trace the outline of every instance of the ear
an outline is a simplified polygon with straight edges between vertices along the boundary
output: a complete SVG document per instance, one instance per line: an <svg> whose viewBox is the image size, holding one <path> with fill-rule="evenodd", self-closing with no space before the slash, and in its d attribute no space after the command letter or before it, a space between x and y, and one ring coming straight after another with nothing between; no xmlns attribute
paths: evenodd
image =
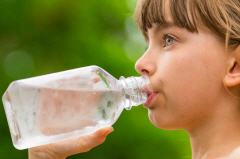
<svg viewBox="0 0 240 159"><path fill-rule="evenodd" d="M229 61L228 68L225 76L223 81L225 86L230 87L240 86L240 46L238 46L237 49L234 50L234 52L230 52L230 54L234 54L233 55Z"/></svg>

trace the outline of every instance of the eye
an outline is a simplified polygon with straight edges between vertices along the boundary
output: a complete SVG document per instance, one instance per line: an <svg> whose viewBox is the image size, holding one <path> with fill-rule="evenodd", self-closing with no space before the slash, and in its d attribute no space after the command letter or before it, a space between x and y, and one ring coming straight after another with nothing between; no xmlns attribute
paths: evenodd
<svg viewBox="0 0 240 159"><path fill-rule="evenodd" d="M162 38L163 42L163 47L167 47L175 43L176 42L176 38L172 35L168 34L165 34L165 36L164 34Z"/></svg>

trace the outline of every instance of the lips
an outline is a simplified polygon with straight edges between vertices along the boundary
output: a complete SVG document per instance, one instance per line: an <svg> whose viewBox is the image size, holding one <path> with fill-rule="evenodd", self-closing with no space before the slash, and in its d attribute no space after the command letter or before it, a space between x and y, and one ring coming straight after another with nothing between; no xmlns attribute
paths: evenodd
<svg viewBox="0 0 240 159"><path fill-rule="evenodd" d="M158 92L150 92L146 95L148 96L147 101L143 104L146 106L150 108L151 107L154 100L158 94Z"/></svg>
<svg viewBox="0 0 240 159"><path fill-rule="evenodd" d="M151 89L151 88L148 87L144 89L144 91L147 95L147 100L144 104L145 106L150 108L151 107L153 102L154 102L154 100L158 94L158 92Z"/></svg>

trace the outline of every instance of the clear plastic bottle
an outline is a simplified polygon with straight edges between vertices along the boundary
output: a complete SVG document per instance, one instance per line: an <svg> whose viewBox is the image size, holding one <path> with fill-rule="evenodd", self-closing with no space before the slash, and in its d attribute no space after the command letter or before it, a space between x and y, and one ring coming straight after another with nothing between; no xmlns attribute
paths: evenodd
<svg viewBox="0 0 240 159"><path fill-rule="evenodd" d="M61 140L88 134L100 128L114 124L120 115L124 108L129 110L133 106L139 105L143 103L147 100L147 93L144 88L149 87L149 82L147 77L132 77L126 78L122 77L118 80L104 70L97 66L89 66L76 69L50 74L12 82L3 96L3 102L14 146L18 149L23 149L51 143Z"/></svg>

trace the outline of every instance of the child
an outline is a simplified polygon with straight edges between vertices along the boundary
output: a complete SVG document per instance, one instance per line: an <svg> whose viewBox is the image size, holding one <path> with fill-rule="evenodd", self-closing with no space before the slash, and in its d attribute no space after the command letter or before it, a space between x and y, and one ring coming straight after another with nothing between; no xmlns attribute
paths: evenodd
<svg viewBox="0 0 240 159"><path fill-rule="evenodd" d="M238 151L240 144L240 62L240 0L139 0L136 10L136 19L139 27L143 33L148 44L148 48L144 54L136 63L136 70L141 74L147 75L150 79L153 88L145 105L148 108L150 121L157 127L164 129L183 129L187 131L190 137L193 159L240 159L240 150ZM77 152L83 152L82 149L90 149L98 144L90 144L86 146L85 142L100 143L96 142L101 135L94 135L86 137L79 141L78 151L73 151L67 146L63 149L67 149L71 153L59 155L64 144L58 146L52 151L41 149L42 154L49 154L54 158L64 158ZM112 128L105 128L106 134L110 132ZM37 154L33 149L29 151L32 155Z"/></svg>

